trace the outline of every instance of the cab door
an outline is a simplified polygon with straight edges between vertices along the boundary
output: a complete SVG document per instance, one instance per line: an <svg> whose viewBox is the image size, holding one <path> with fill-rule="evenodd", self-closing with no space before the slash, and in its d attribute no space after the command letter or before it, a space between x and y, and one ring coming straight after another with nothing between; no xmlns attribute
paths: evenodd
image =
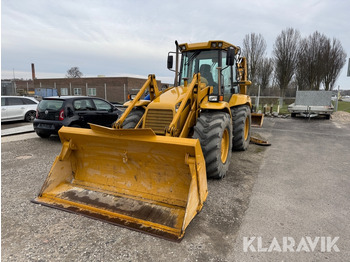
<svg viewBox="0 0 350 262"><path fill-rule="evenodd" d="M234 92L233 85L233 79L234 75L233 74L233 70L232 66L225 66L221 72L221 84L223 88L224 101L228 102ZM226 51L223 51L222 54L222 63L221 63L223 66L226 65L227 54Z"/></svg>

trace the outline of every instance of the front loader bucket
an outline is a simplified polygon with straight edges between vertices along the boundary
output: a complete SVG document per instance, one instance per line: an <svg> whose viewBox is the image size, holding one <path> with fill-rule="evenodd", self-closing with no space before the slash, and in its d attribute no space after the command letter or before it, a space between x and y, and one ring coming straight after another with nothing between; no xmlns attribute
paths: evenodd
<svg viewBox="0 0 350 262"><path fill-rule="evenodd" d="M255 127L262 127L264 116L263 114L257 113L252 113L251 116L251 125Z"/></svg>
<svg viewBox="0 0 350 262"><path fill-rule="evenodd" d="M151 234L171 240L179 240L183 237L185 229L196 214L202 207L207 195L207 187L205 163L199 141L195 139L156 136L151 129L114 129L91 125L91 129L86 129L62 127L59 133L62 144L62 151L55 161L37 198L33 202L83 215Z"/></svg>

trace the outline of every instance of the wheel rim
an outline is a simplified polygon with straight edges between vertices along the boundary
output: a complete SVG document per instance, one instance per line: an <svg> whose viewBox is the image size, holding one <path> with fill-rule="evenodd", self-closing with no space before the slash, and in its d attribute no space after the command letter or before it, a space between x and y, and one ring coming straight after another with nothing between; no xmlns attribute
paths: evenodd
<svg viewBox="0 0 350 262"><path fill-rule="evenodd" d="M244 140L246 141L248 139L249 131L249 118L248 115L245 121L244 134Z"/></svg>
<svg viewBox="0 0 350 262"><path fill-rule="evenodd" d="M229 138L229 134L227 129L225 129L222 137L221 144L221 160L224 164L226 162L228 154L229 148L229 142L230 144Z"/></svg>
<svg viewBox="0 0 350 262"><path fill-rule="evenodd" d="M35 113L29 112L27 115L27 116L26 120L29 121L33 121L35 118Z"/></svg>

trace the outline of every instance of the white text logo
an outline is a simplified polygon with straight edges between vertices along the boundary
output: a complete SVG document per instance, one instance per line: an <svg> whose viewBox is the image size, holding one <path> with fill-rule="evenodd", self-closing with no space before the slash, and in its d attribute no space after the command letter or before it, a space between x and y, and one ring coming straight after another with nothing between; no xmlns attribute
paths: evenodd
<svg viewBox="0 0 350 262"><path fill-rule="evenodd" d="M338 252L340 251L336 244L339 238L340 237L316 237L312 238L308 236L306 236L297 241L292 237L284 237L278 240L275 236L271 241L263 241L262 237L243 237L243 251L246 252L303 252L313 252L317 251L324 252Z"/></svg>

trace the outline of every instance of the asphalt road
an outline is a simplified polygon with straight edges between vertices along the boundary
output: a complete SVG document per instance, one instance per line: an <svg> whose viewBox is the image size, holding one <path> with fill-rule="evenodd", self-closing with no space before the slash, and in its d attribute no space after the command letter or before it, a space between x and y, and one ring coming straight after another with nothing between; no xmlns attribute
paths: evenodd
<svg viewBox="0 0 350 262"><path fill-rule="evenodd" d="M350 197L350 123L312 119L296 118L298 119L280 120L269 122L261 133L269 137L273 145L265 154L263 163L260 167L259 172L250 201L249 208L245 215L243 224L240 228L235 247L233 251L236 261L349 261L350 253ZM252 243L253 248L248 247L244 252L244 238L257 237ZM290 251L286 246L295 241L294 252ZM259 237L262 244L259 253ZM280 247L274 244L274 237ZM315 243L314 248L309 243ZM331 244L335 241L335 247Z"/></svg>
<svg viewBox="0 0 350 262"><path fill-rule="evenodd" d="M233 152L229 174L222 180L208 180L209 195L203 209L190 224L181 243L175 243L73 214L33 204L29 201L35 197L48 174L55 157L60 152L61 146L58 136L47 139L41 139L32 133L2 138L1 167L2 229L1 256L2 261L348 261L350 244L350 205L349 201L350 189L350 124L320 119L265 119L263 129L253 129L273 143L271 147L261 147L251 144L247 152ZM291 239L295 240L295 246L283 252L283 241L284 237L290 245ZM321 242L327 247L327 237L331 238L329 244L332 252L323 252ZM309 242L310 238L315 245L313 249ZM306 243L300 245L301 239L305 239ZM247 246L252 237L256 239ZM277 244L282 249L279 253Z"/></svg>

